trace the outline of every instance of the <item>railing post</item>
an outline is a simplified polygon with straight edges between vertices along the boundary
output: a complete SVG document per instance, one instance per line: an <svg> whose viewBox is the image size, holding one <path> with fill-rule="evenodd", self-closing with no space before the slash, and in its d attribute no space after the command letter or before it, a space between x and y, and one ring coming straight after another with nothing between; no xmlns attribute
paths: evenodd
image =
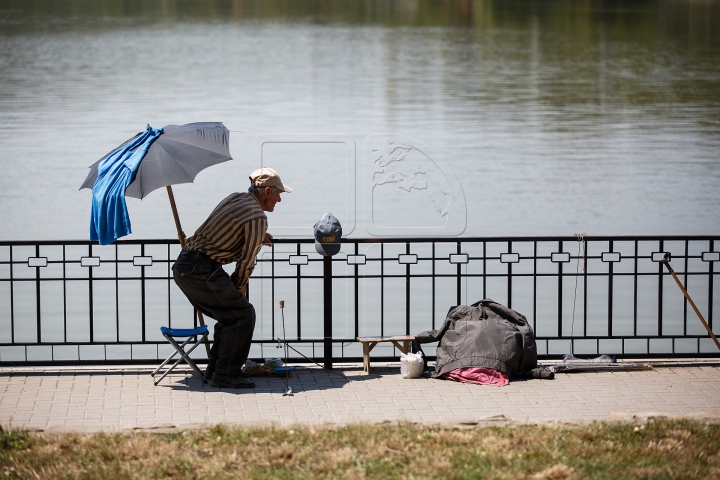
<svg viewBox="0 0 720 480"><path fill-rule="evenodd" d="M557 303L558 313L557 334L558 338L564 337L562 329L563 321L562 323L563 303L563 263L558 261L558 301ZM564 252L564 243L561 239L559 242L559 250L557 251ZM573 353L572 351L569 353Z"/></svg>
<svg viewBox="0 0 720 480"><path fill-rule="evenodd" d="M714 262L710 261L709 264L709 280L708 303L708 323L712 331L713 328L713 297L714 287L713 283L714 271ZM710 252L714 251L715 245L715 241L710 239L709 244L709 250Z"/></svg>
<svg viewBox="0 0 720 480"><path fill-rule="evenodd" d="M608 328L608 336L611 337L613 336L613 303L614 283L613 279L614 269L614 262L610 261L608 267ZM614 245L612 239L609 243L609 251L613 252Z"/></svg>
<svg viewBox="0 0 720 480"><path fill-rule="evenodd" d="M89 335L90 343L94 343L94 304L93 281L93 271L92 267L88 267L89 297L88 299L89 303ZM88 253L89 257L93 257L92 246L91 242L88 246ZM119 339L119 330L117 334ZM116 260L117 262L117 255Z"/></svg>
<svg viewBox="0 0 720 480"><path fill-rule="evenodd" d="M41 304L40 267L35 267L36 307L36 316L37 328L36 326L37 342L38 344L42 343L42 339ZM40 258L40 245L35 245L35 256Z"/></svg>
<svg viewBox="0 0 720 480"><path fill-rule="evenodd" d="M332 345L332 257L326 255L323 259L323 278L324 288L323 287L324 296L324 367L328 369L332 369L333 358Z"/></svg>

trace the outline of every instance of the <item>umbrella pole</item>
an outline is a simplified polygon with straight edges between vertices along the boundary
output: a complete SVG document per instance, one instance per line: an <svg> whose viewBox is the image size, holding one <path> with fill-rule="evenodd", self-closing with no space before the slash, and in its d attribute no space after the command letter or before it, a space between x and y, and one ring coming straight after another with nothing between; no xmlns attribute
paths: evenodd
<svg viewBox="0 0 720 480"><path fill-rule="evenodd" d="M699 318L710 336L718 348L720 350L720 343L714 334L705 320L685 289L672 268L669 263L670 259L670 255L666 253L663 259L660 263L663 263L667 268L679 287L682 292Z"/></svg>
<svg viewBox="0 0 720 480"><path fill-rule="evenodd" d="M173 215L181 247L184 248L186 236L182 230L177 209L174 197L171 186L166 186Z"/></svg>
<svg viewBox="0 0 720 480"><path fill-rule="evenodd" d="M174 197L171 186L166 186L173 215L176 227L178 233L178 237L181 247L184 248L185 244L186 236L182 230L177 209ZM196 309L197 314L200 324L204 326L205 325L204 318L201 312ZM206 353L210 359L210 347L208 343L205 343Z"/></svg>

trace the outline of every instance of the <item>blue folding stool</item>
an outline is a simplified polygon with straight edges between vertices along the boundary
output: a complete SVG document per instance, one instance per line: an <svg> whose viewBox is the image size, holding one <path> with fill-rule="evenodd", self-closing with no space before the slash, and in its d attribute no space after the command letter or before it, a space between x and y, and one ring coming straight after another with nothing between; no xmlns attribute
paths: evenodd
<svg viewBox="0 0 720 480"><path fill-rule="evenodd" d="M163 335L176 351L169 356L151 375L153 377L169 362L180 352L181 356L174 364L165 371L159 379L154 382L155 386L167 375L182 361L184 360L203 381L204 383L208 383L203 374L192 359L189 356L193 350L207 339L209 332L207 326L203 325L196 328L184 329L161 327L161 331ZM182 338L187 337L183 343L179 345L175 338L177 337ZM185 346L192 341L196 342L185 352Z"/></svg>

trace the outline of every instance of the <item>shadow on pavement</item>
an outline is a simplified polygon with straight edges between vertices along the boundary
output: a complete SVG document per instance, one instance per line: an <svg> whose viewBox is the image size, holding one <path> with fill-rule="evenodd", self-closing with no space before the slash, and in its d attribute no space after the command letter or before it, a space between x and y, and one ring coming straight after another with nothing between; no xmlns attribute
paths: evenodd
<svg viewBox="0 0 720 480"><path fill-rule="evenodd" d="M250 377L249 379L255 382L255 388L244 388L236 389L212 387L209 383L205 383L189 370L177 374L171 373L155 388L171 388L175 390L211 392L212 391L242 394L259 393L285 393L286 377L279 375ZM340 372L344 370L336 369L331 373L324 370L295 366L292 375L286 380L294 393L314 391L320 391L341 388L350 382L354 381L352 377Z"/></svg>
<svg viewBox="0 0 720 480"><path fill-rule="evenodd" d="M127 368L106 370L100 369L86 369L72 370L68 367L62 370L41 370L34 368L31 370L25 370L14 367L10 370L4 371L0 368L0 377L6 376L43 377L49 377L54 375L59 377L88 376L121 376L146 375L150 378L151 369L137 369Z"/></svg>

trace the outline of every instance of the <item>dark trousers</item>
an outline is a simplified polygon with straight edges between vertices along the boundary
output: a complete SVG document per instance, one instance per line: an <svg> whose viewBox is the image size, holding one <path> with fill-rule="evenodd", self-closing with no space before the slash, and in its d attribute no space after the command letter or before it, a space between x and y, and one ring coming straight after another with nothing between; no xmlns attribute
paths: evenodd
<svg viewBox="0 0 720 480"><path fill-rule="evenodd" d="M194 307L204 314L217 320L214 331L214 339L210 354L209 372L215 372L221 375L237 376L248 357L255 324L255 310L244 294L238 291L221 265L203 253L183 250L173 266L173 276L176 283Z"/></svg>

